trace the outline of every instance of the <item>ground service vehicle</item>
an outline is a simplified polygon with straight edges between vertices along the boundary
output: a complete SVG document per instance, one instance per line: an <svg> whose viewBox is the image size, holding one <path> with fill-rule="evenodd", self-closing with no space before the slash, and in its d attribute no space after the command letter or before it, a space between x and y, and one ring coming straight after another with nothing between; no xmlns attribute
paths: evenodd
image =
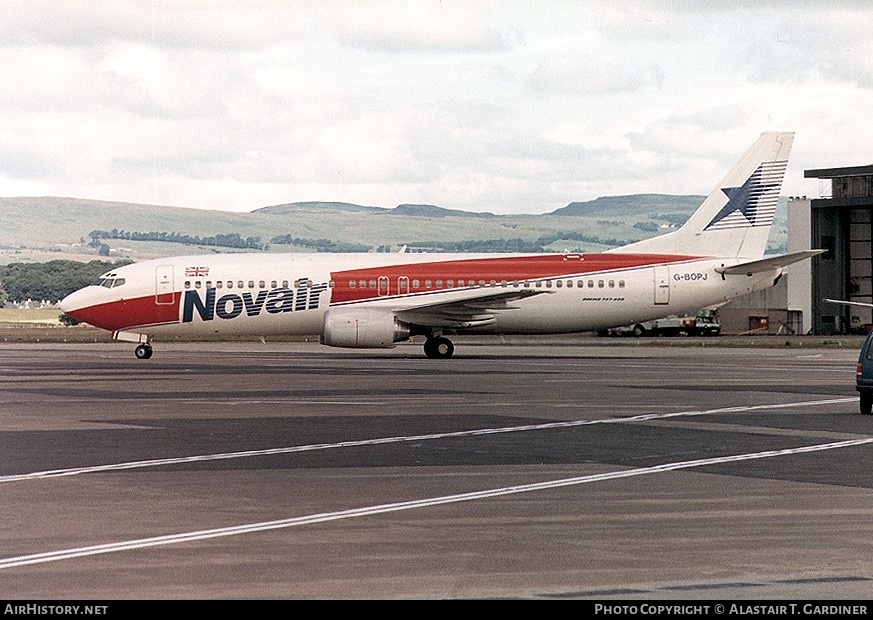
<svg viewBox="0 0 873 620"><path fill-rule="evenodd" d="M859 356L856 374L856 387L860 395L860 409L862 414L870 415L873 408L873 332L871 332L866 339L860 351Z"/></svg>
<svg viewBox="0 0 873 620"><path fill-rule="evenodd" d="M694 336L711 336L720 335L721 331L720 325L715 318L706 316L687 316L677 317L673 316L610 329L602 335L632 335L637 337L650 336L677 336L681 335Z"/></svg>

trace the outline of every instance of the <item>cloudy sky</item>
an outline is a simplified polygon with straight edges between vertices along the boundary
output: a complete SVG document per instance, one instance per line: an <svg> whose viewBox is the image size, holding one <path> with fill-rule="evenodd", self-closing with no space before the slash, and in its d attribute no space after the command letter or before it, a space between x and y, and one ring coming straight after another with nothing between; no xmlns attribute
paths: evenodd
<svg viewBox="0 0 873 620"><path fill-rule="evenodd" d="M130 1L0 0L0 196L64 196L239 211L292 201L331 200L386 207L410 202L497 213L541 213L602 195L641 193L706 194L763 130L794 130L796 137L783 195L819 195L830 187L803 177L803 169L873 163L873 9L869 2L641 1L444 1L144 0Z"/></svg>

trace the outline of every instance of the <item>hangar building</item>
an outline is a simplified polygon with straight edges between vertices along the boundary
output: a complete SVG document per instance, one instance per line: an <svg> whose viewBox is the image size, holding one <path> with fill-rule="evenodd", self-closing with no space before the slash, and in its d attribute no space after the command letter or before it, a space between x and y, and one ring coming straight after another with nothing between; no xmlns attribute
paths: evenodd
<svg viewBox="0 0 873 620"><path fill-rule="evenodd" d="M826 249L826 253L811 261L811 278L813 333L826 335L868 332L873 324L873 309L829 303L825 299L836 299L873 304L873 165L853 167L805 170L804 177L831 180L831 197L811 200L809 217L811 246Z"/></svg>
<svg viewBox="0 0 873 620"><path fill-rule="evenodd" d="M830 198L789 198L787 206L787 252L816 248L825 249L826 253L786 268L786 275L776 286L761 292L740 298L722 307L718 313L724 333L814 334L827 335L865 333L873 329L873 309L832 303L825 300L834 299L873 303L873 165L863 166L805 170L803 176L831 182Z"/></svg>

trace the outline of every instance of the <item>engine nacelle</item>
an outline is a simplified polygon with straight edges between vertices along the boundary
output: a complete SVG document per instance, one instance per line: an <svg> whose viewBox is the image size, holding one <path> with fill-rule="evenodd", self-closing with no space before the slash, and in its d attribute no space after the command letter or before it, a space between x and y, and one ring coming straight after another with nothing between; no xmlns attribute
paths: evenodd
<svg viewBox="0 0 873 620"><path fill-rule="evenodd" d="M393 313L388 310L348 308L334 308L326 312L324 316L323 330L320 340L321 344L335 347L354 348L392 348L396 342L410 339L410 326L397 320Z"/></svg>

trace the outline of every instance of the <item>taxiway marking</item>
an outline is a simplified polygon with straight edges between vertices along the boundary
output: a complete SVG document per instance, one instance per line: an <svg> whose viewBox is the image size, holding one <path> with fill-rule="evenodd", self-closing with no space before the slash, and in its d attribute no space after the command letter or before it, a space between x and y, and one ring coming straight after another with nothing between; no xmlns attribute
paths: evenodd
<svg viewBox="0 0 873 620"><path fill-rule="evenodd" d="M778 404L756 405L667 413L653 413L617 418L555 422L452 432L378 438L330 443L315 444L264 449L125 462L0 476L0 483L6 483L114 471L146 468L180 464L257 457L323 450L407 442L413 442L483 435L544 430L602 424L616 424L682 417L690 417L724 413L730 413L854 402L855 398L834 399Z"/></svg>
<svg viewBox="0 0 873 620"><path fill-rule="evenodd" d="M483 499L542 490L693 468L704 466L836 449L861 445L873 442L873 437L831 443L768 451L669 463L648 467L490 489L466 493L364 507L352 509L228 527L188 532L34 554L7 558L0 561L0 570L30 565L103 554L231 536L317 523Z"/></svg>

